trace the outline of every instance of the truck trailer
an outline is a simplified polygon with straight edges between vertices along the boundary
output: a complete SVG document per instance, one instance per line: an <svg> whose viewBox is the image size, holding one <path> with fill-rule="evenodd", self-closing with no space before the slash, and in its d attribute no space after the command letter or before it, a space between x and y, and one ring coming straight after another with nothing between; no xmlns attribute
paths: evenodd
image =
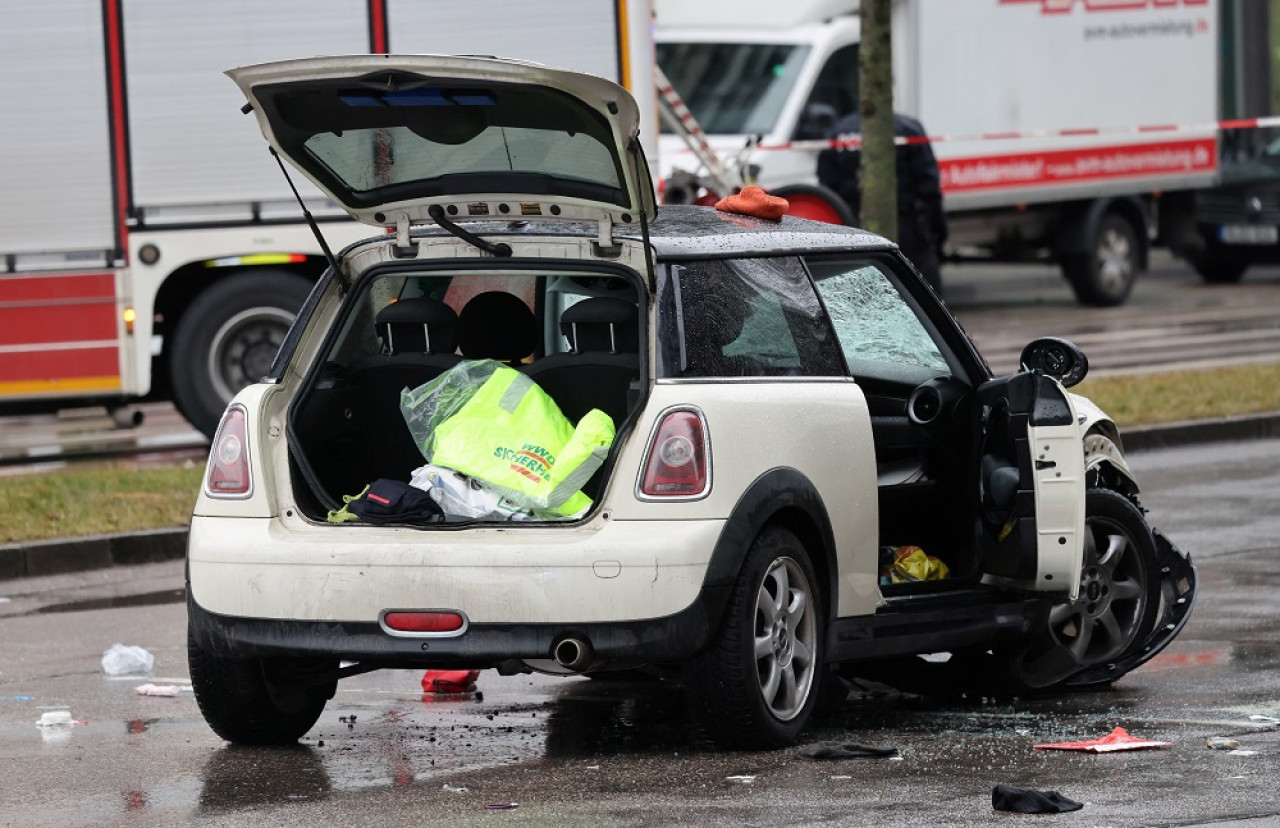
<svg viewBox="0 0 1280 828"><path fill-rule="evenodd" d="M503 0L472 0L458 5L408 0L267 0L213 4L196 0L50 0L10 7L0 38L0 108L0 326L0 414L48 410L92 404L120 412L138 400L170 398L195 427L210 436L234 391L266 374L292 319L327 262L278 164L263 147L253 119L238 114L243 99L223 71L235 65L313 55L391 52L502 55L601 75L629 87L653 124L651 12L647 0L555 0L534 4ZM300 178L296 188L333 250L370 234Z"/></svg>
<svg viewBox="0 0 1280 828"><path fill-rule="evenodd" d="M891 10L894 109L923 121L938 160L950 230L947 254L952 260L1055 261L1082 303L1101 307L1125 302L1153 244L1184 245L1194 242L1194 193L1219 180L1219 0L895 0ZM817 155L823 148L854 145L833 143L832 128L859 105L858 53L861 31L857 0L804 0L782 5L761 0L656 0L658 64L705 134L707 144L741 179L790 198L796 213L839 222L850 211L831 190L816 186ZM703 161L674 133L660 137L660 172L667 202L706 199Z"/></svg>

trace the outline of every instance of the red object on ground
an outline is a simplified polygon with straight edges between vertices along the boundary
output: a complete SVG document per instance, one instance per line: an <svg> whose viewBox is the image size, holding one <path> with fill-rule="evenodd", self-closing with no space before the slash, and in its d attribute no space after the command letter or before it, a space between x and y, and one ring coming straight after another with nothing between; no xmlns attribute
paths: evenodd
<svg viewBox="0 0 1280 828"><path fill-rule="evenodd" d="M722 199L714 205L717 210L751 216L779 222L790 206L786 199L770 195L758 186L746 186L740 192Z"/></svg>
<svg viewBox="0 0 1280 828"><path fill-rule="evenodd" d="M479 676L480 670L426 670L421 681L424 692L454 694L470 692L476 689L476 680Z"/></svg>
<svg viewBox="0 0 1280 828"><path fill-rule="evenodd" d="M1142 740L1132 737L1122 727L1116 727L1108 736L1092 740L1034 745L1036 749L1074 750L1099 753L1169 746L1172 742Z"/></svg>

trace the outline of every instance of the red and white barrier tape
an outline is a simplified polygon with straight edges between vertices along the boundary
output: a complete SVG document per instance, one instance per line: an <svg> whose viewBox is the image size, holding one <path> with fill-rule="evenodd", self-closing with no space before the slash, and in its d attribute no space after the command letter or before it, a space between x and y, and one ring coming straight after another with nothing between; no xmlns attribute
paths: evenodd
<svg viewBox="0 0 1280 828"><path fill-rule="evenodd" d="M1280 116L1222 120L1197 124L1146 125L1131 127L1061 129L1053 130L1032 130L960 135L895 136L895 144L900 145L1040 138L1085 137L1116 134L1145 135L1156 133L1196 132L1201 133L1223 130L1280 127ZM804 140L756 145L759 150L814 150L858 147L861 143L860 135L852 133L833 139Z"/></svg>

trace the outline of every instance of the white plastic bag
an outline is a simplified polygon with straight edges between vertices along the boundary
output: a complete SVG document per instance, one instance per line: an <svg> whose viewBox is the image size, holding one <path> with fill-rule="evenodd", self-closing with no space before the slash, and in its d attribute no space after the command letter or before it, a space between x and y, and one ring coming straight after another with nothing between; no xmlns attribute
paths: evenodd
<svg viewBox="0 0 1280 828"><path fill-rule="evenodd" d="M103 653L102 660L102 668L107 675L115 676L149 674L154 666L154 656L142 647L138 646L128 646L117 643Z"/></svg>
<svg viewBox="0 0 1280 828"><path fill-rule="evenodd" d="M487 487L479 481L443 467L428 464L414 470L410 484L427 492L440 506L447 518L496 521L519 520L538 520L532 513L512 503Z"/></svg>

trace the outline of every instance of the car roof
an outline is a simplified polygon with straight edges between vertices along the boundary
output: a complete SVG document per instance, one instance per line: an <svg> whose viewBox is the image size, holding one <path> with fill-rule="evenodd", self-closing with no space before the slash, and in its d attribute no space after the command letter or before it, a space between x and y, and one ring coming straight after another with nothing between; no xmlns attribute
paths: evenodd
<svg viewBox="0 0 1280 828"><path fill-rule="evenodd" d="M698 258L795 252L832 252L882 250L897 247L891 241L861 229L787 216L776 222L702 207L687 205L664 205L659 209L657 218L649 227L650 240L660 258ZM634 230L628 229L627 236L638 237Z"/></svg>
<svg viewBox="0 0 1280 828"><path fill-rule="evenodd" d="M659 259L687 259L774 255L787 253L862 252L896 249L894 242L857 228L786 216L777 222L690 205L664 205L659 208L656 219L649 227L650 241ZM515 220L469 224L468 229L480 236L534 235L596 237L599 228L593 223ZM445 231L436 226L416 225L413 232L414 237L444 235ZM639 240L642 234L637 226L615 229L615 237Z"/></svg>

